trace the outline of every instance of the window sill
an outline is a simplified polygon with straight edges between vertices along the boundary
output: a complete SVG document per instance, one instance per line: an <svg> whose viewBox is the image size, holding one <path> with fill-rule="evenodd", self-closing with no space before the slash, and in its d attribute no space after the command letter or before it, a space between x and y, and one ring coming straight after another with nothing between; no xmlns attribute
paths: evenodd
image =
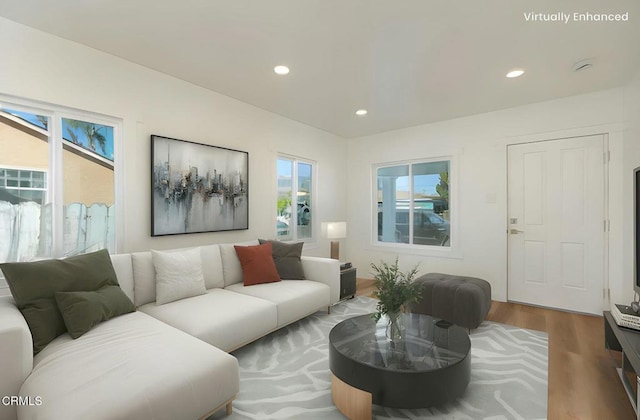
<svg viewBox="0 0 640 420"><path fill-rule="evenodd" d="M375 243L370 244L369 250L376 251L392 252L405 255L415 255L429 257L451 259L463 259L462 253L455 247L442 247L417 245L375 242Z"/></svg>

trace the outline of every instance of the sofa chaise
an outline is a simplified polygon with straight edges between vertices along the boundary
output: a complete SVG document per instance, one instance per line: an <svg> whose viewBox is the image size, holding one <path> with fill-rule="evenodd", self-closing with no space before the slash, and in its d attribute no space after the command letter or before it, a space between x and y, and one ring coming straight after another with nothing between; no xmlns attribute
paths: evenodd
<svg viewBox="0 0 640 420"><path fill-rule="evenodd" d="M233 244L217 244L164 252L177 254L198 251L206 290L201 294L158 304L156 268L152 251L112 255L111 260L120 287L135 307L135 311L101 322L75 340L67 332L54 339L34 356L32 335L27 323L11 297L0 297L0 420L93 419L190 419L205 418L221 408L231 412L231 402L239 391L239 373L237 361L229 352L315 312L327 309L339 300L339 262L328 258L300 257L305 280L285 280L253 285L243 284L243 269ZM257 246L259 241L241 243L242 246Z"/></svg>

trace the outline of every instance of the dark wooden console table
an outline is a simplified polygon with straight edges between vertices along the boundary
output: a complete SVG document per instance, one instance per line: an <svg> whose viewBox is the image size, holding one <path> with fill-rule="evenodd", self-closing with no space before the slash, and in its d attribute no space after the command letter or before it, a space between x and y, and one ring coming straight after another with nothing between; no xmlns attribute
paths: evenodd
<svg viewBox="0 0 640 420"><path fill-rule="evenodd" d="M640 411L639 407L640 397L640 379L638 376L640 373L640 331L618 326L609 311L604 311L604 329L605 347L610 350L621 352L621 359L616 361L618 365L617 370L626 392L636 413L636 418L640 420Z"/></svg>

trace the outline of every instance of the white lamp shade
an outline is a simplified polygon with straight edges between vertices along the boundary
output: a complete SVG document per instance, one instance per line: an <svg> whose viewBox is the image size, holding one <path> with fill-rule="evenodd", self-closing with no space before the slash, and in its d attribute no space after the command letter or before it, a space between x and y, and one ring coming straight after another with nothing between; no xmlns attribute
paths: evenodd
<svg viewBox="0 0 640 420"><path fill-rule="evenodd" d="M328 222L326 225L326 232L327 238L332 239L346 238L347 222Z"/></svg>

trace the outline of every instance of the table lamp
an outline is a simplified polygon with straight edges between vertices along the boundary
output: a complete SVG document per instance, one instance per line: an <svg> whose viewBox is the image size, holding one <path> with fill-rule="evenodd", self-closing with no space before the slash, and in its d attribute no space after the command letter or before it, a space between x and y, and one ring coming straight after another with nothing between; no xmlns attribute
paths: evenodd
<svg viewBox="0 0 640 420"><path fill-rule="evenodd" d="M339 260L339 239L346 237L347 223L345 222L327 222L326 225L326 235L328 239L335 239L331 241L330 258Z"/></svg>

